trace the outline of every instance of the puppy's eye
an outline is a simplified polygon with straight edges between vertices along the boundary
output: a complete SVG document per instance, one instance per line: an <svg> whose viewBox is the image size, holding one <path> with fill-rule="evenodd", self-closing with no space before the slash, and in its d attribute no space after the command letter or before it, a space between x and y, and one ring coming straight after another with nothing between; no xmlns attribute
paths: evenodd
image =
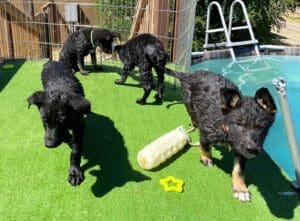
<svg viewBox="0 0 300 221"><path fill-rule="evenodd" d="M243 126L242 125L242 123L240 122L235 122L235 125L239 127Z"/></svg>

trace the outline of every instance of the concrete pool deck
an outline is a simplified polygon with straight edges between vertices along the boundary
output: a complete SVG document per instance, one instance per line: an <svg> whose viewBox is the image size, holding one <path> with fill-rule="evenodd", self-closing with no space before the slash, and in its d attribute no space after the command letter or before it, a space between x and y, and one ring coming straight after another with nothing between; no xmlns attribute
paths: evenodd
<svg viewBox="0 0 300 221"><path fill-rule="evenodd" d="M288 13L285 19L286 19L285 25L279 31L273 30L272 31L279 39L280 42L285 45L294 46L300 46L300 8L297 8L295 12L291 13Z"/></svg>

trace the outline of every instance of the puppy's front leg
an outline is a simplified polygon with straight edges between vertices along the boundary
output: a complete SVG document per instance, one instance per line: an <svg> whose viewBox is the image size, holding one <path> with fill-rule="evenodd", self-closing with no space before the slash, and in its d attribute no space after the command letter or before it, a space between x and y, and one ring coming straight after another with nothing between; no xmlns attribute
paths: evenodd
<svg viewBox="0 0 300 221"><path fill-rule="evenodd" d="M84 176L81 170L80 166L82 150L83 136L83 126L76 128L73 131L73 141L71 153L70 158L70 165L68 181L69 181L71 185L75 186L80 184L84 179Z"/></svg>
<svg viewBox="0 0 300 221"><path fill-rule="evenodd" d="M124 84L127 79L128 75L129 77L130 71L135 67L132 65L128 64L124 64L124 65L121 75L121 79L115 80L115 84Z"/></svg>
<svg viewBox="0 0 300 221"><path fill-rule="evenodd" d="M164 68L155 68L157 75L158 79L157 86L157 95L156 93L155 98L157 103L161 103L163 102L164 86L164 70L165 72Z"/></svg>
<svg viewBox="0 0 300 221"><path fill-rule="evenodd" d="M232 173L232 185L233 193L234 197L241 201L242 202L249 202L251 198L251 194L246 186L245 181L245 176L244 178L245 170L246 158L236 153L235 152L234 163L234 167Z"/></svg>
<svg viewBox="0 0 300 221"><path fill-rule="evenodd" d="M91 51L90 52L91 60L95 70L99 71L103 70L102 66L98 65L97 66L96 53L95 49Z"/></svg>
<svg viewBox="0 0 300 221"><path fill-rule="evenodd" d="M89 72L86 70L84 70L84 59L81 55L77 55L77 65L81 74L83 75L87 75Z"/></svg>

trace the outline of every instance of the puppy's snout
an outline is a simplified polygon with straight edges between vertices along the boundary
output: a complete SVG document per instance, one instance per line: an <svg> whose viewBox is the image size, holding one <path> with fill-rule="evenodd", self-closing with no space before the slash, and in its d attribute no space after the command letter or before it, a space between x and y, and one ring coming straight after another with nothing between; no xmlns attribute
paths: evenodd
<svg viewBox="0 0 300 221"><path fill-rule="evenodd" d="M58 146L59 145L59 141L58 143L57 141L53 139L49 139L45 138L45 146L49 148L53 148Z"/></svg>
<svg viewBox="0 0 300 221"><path fill-rule="evenodd" d="M257 155L262 151L258 148L247 147L246 149L249 154L253 155Z"/></svg>
<svg viewBox="0 0 300 221"><path fill-rule="evenodd" d="M256 146L254 146L250 145L252 146L247 146L246 149L247 152L252 155L257 155L261 152L261 148Z"/></svg>
<svg viewBox="0 0 300 221"><path fill-rule="evenodd" d="M45 135L44 139L45 143L45 146L49 148L57 147L61 142L58 136L57 131L58 130L52 129L47 129Z"/></svg>

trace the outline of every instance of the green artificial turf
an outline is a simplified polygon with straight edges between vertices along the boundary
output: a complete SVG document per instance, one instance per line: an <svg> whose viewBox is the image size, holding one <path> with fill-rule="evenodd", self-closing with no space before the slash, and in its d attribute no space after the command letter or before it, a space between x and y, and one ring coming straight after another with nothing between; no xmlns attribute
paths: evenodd
<svg viewBox="0 0 300 221"><path fill-rule="evenodd" d="M119 76L116 72L120 69L105 66L104 72L92 73L88 76L76 75L84 86L86 97L92 102L92 113L87 117L82 162L86 179L79 187L73 187L67 181L70 149L64 144L54 149L45 149L43 141L44 132L37 109L34 105L28 110L26 98L35 91L42 89L40 78L43 61L16 62L13 69L0 69L0 220L147 220L276 220L281 219L300 220L299 200L297 196L286 197L280 196L278 192L291 190L289 180L266 154L250 161L247 167L246 181L252 194L252 201L244 205L232 197L231 182L232 154L226 150L221 148L212 150L216 166L208 169L199 163L199 150L194 147L188 147L157 168L151 171L145 171L137 163L137 154L143 147L162 135L181 125L188 127L190 121L183 104L172 105L168 110L167 105L181 99L179 88L173 90L173 78L166 77L165 101L163 105L137 105L134 100L143 94L137 80L138 75L130 76L126 86L120 86L113 83ZM170 175L185 180L184 193L165 193L158 180ZM154 102L153 91L147 102ZM198 134L194 131L193 140L197 141Z"/></svg>

